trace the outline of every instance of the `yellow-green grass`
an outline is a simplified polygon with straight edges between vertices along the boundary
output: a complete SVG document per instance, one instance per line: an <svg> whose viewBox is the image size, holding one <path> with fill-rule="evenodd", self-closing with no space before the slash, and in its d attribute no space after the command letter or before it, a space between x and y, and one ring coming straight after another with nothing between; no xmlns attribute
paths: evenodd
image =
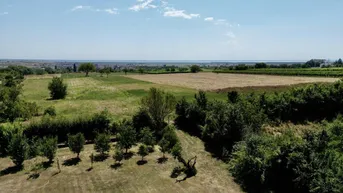
<svg viewBox="0 0 343 193"><path fill-rule="evenodd" d="M157 146L155 148L155 152L145 157L147 163L143 165L137 165L137 162L142 158L136 154L138 147L134 147L129 151L134 152L133 157L127 160L122 160L122 166L118 168L114 167L113 151L115 143L112 147L109 158L102 162L95 162L92 170L89 170L91 164L89 156L92 153L96 154L93 149L93 145L86 145L84 150L80 155L82 161L75 165L71 165L67 166L63 165L64 161L74 158L75 154L71 153L68 148L62 148L58 149L56 157L51 167L46 168L40 167L47 159L40 157L25 161L23 170L7 174L6 169L14 165L9 158L0 158L0 169L1 173L0 180L0 192L4 193L27 192L119 192L148 192L152 193L169 192L182 192L186 193L191 192L201 193L216 192L241 192L239 186L233 182L227 171L226 165L220 161L213 159L209 153L205 151L203 141L179 131L177 133L182 143L183 149L183 155L187 160L193 156L197 156L197 161L196 166L199 172L196 176L181 182L176 182L177 179L182 179L183 175L175 179L170 177L171 172L174 167L181 164L170 156L172 155L167 155L168 161L162 164L156 162L162 155ZM57 173L58 171L56 158L58 158L61 166L61 173Z"/></svg>
<svg viewBox="0 0 343 193"><path fill-rule="evenodd" d="M105 75L100 78L100 74L94 73L87 77L84 74L78 73L76 74L63 74L62 76L65 82L68 86L68 94L65 100L50 100L48 85L53 76L30 76L25 79L23 89L23 98L28 101L35 102L40 106L41 112L46 108L50 106L55 106L58 115L62 115L67 117L88 115L106 109L112 114L114 118L119 118L121 119L130 117L139 108L139 104L142 97L147 95L149 89L152 87L160 88L175 95L179 99L185 96L188 100L192 99L197 91L194 89L180 87L153 83L132 79L122 74L112 74L108 77ZM208 94L210 98L214 98L222 100L226 99L226 93L219 93L209 92Z"/></svg>

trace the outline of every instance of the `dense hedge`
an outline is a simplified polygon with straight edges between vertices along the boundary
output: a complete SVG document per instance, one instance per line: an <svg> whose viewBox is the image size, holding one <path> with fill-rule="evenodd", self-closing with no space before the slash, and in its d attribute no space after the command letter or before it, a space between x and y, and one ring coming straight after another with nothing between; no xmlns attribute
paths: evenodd
<svg viewBox="0 0 343 193"><path fill-rule="evenodd" d="M30 123L24 131L24 133L28 138L39 137L41 138L45 136L57 136L59 142L66 142L68 134L73 134L82 133L87 140L93 140L97 132L101 133L105 132L110 131L110 120L107 112L103 111L94 115L90 117L80 117L72 119L67 119L63 117L53 117L47 116L43 117L41 121Z"/></svg>
<svg viewBox="0 0 343 193"><path fill-rule="evenodd" d="M253 135L246 138L246 140L239 143L235 146L230 163L230 171L237 181L249 192L280 192L289 193L287 192L302 193L312 192L319 193L335 193L343 192L343 151L342 147L343 135L343 123L341 119L324 126L321 131L313 131L305 133L303 136L296 136L294 132L290 131L278 136L268 135Z"/></svg>

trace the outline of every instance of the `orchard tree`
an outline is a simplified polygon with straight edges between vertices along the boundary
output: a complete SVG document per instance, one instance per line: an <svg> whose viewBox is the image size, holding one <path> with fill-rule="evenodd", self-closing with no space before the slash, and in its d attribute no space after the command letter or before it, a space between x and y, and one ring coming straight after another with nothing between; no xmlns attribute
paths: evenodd
<svg viewBox="0 0 343 193"><path fill-rule="evenodd" d="M119 147L125 149L126 151L125 150L126 154L130 148L134 145L136 144L136 132L134 128L132 128L132 126L123 124L120 128L118 134L118 143Z"/></svg>
<svg viewBox="0 0 343 193"><path fill-rule="evenodd" d="M58 77L54 77L50 83L49 82L48 88L50 91L50 95L51 99L55 100L58 99L64 99L66 97L67 93L67 85L63 83L63 79Z"/></svg>
<svg viewBox="0 0 343 193"><path fill-rule="evenodd" d="M96 70L96 68L94 64L92 63L83 63L78 67L78 71L85 72L86 74L87 77L90 71L91 72L92 72Z"/></svg>
<svg viewBox="0 0 343 193"><path fill-rule="evenodd" d="M104 70L104 72L107 76L107 78L112 71L111 67L106 67L102 70Z"/></svg>
<svg viewBox="0 0 343 193"><path fill-rule="evenodd" d="M141 142L147 146L148 148L153 149L153 147L155 144L155 138L153 133L149 128L145 128L141 131L140 135L141 139Z"/></svg>
<svg viewBox="0 0 343 193"><path fill-rule="evenodd" d="M124 155L121 149L120 148L116 148L115 153L113 156L113 158L114 158L116 162L120 164L124 157Z"/></svg>
<svg viewBox="0 0 343 193"><path fill-rule="evenodd" d="M138 156L139 154L142 158L142 162L144 159L144 157L148 155L148 151L146 146L144 145L140 145L139 147Z"/></svg>
<svg viewBox="0 0 343 193"><path fill-rule="evenodd" d="M105 133L99 133L101 134L97 134L97 135L94 142L95 143L94 145L94 149L99 153L102 155L106 155L104 154L110 150L110 135L109 135Z"/></svg>
<svg viewBox="0 0 343 193"><path fill-rule="evenodd" d="M21 168L23 167L23 162L28 158L29 150L29 146L26 137L21 134L16 134L14 135L13 135L8 147L9 151L9 155L14 164L18 167Z"/></svg>
<svg viewBox="0 0 343 193"><path fill-rule="evenodd" d="M79 158L79 156L80 152L84 149L85 139L84 135L81 133L79 133L75 135L68 135L68 143L69 149L73 152L77 154L77 158Z"/></svg>
<svg viewBox="0 0 343 193"><path fill-rule="evenodd" d="M41 152L43 156L48 158L50 163L51 162L52 162L56 154L57 148L57 137L51 138L46 138L44 137L41 143Z"/></svg>
<svg viewBox="0 0 343 193"><path fill-rule="evenodd" d="M158 145L160 146L160 150L163 154L163 158L165 158L165 153L167 153L169 149L170 144L167 139L163 138L162 138L159 143Z"/></svg>

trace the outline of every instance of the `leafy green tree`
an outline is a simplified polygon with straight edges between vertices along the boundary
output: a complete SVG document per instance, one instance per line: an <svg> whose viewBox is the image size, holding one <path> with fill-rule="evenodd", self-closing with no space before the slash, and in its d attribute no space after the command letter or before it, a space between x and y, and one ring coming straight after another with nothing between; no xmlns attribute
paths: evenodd
<svg viewBox="0 0 343 193"><path fill-rule="evenodd" d="M102 155L103 155L110 150L110 135L109 135L105 133L98 133L94 141L95 145L94 143L94 149Z"/></svg>
<svg viewBox="0 0 343 193"><path fill-rule="evenodd" d="M120 147L126 150L125 152L127 153L130 148L134 145L136 144L136 132L134 128L131 127L133 126L127 125L121 125L118 133L118 137L117 138L119 147Z"/></svg>
<svg viewBox="0 0 343 193"><path fill-rule="evenodd" d="M54 77L50 83L49 82L48 88L50 91L50 95L51 99L55 99L53 100L60 99L64 99L66 97L67 93L67 85L63 83L63 79L58 77Z"/></svg>
<svg viewBox="0 0 343 193"><path fill-rule="evenodd" d="M9 145L8 150L9 148L9 153L10 157L15 165L18 167L22 167L23 166L23 162L28 158L29 148L29 146L26 137L21 134L15 134L12 138Z"/></svg>
<svg viewBox="0 0 343 193"><path fill-rule="evenodd" d="M142 106L142 108L146 110L149 114L153 121L154 126L156 130L161 129L163 126L165 122L164 122L166 117L173 112L175 107L176 101L175 96L169 93L165 93L164 91L154 88L151 88L148 94L148 96L144 97L141 102Z"/></svg>
<svg viewBox="0 0 343 193"><path fill-rule="evenodd" d="M140 74L144 74L144 69L143 68L139 68L138 71Z"/></svg>
<svg viewBox="0 0 343 193"><path fill-rule="evenodd" d="M132 118L132 122L133 126L136 130L137 133L140 133L143 128L148 127L152 127L152 120L149 114L146 109L140 108L140 109Z"/></svg>
<svg viewBox="0 0 343 193"><path fill-rule="evenodd" d="M163 138L162 138L158 144L160 146L160 150L163 154L163 158L165 158L165 153L167 153L169 149L170 145L169 141L167 139Z"/></svg>
<svg viewBox="0 0 343 193"><path fill-rule="evenodd" d="M140 134L141 138L141 142L147 146L151 146L150 147L154 145L155 145L155 138L153 132L148 128L144 128L141 132Z"/></svg>
<svg viewBox="0 0 343 193"><path fill-rule="evenodd" d="M125 74L126 76L128 71L130 71L126 68L124 68L123 71Z"/></svg>
<svg viewBox="0 0 343 193"><path fill-rule="evenodd" d="M196 73L201 71L201 70L200 66L196 65L192 65L190 68L192 73Z"/></svg>
<svg viewBox="0 0 343 193"><path fill-rule="evenodd" d="M95 65L92 63L83 63L79 65L78 70L78 71L83 72L87 73L86 74L87 77L89 74L89 72L94 72L96 69Z"/></svg>
<svg viewBox="0 0 343 193"><path fill-rule="evenodd" d="M120 148L116 148L115 153L113 156L113 157L117 163L118 162L120 164L124 157L124 155L121 149Z"/></svg>
<svg viewBox="0 0 343 193"><path fill-rule="evenodd" d="M85 139L84 135L81 133L79 133L75 135L68 135L68 143L69 149L73 152L77 154L77 158L79 158L79 156L80 152L84 149Z"/></svg>
<svg viewBox="0 0 343 193"><path fill-rule="evenodd" d="M142 162L144 159L144 157L148 155L148 151L146 146L144 145L140 145L139 147L138 156L139 154L142 158Z"/></svg>
<svg viewBox="0 0 343 193"><path fill-rule="evenodd" d="M57 148L57 137L52 138L48 138L44 137L41 143L41 152L43 156L48 158L50 163L51 162L52 162L56 154Z"/></svg>
<svg viewBox="0 0 343 193"><path fill-rule="evenodd" d="M107 76L107 78L112 71L111 67L106 67L102 70L104 70L104 72Z"/></svg>

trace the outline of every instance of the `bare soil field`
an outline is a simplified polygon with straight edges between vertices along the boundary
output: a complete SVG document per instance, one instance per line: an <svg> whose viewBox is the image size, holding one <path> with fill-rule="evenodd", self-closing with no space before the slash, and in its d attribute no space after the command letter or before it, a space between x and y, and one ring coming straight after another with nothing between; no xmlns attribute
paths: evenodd
<svg viewBox="0 0 343 193"><path fill-rule="evenodd" d="M204 73L189 73L185 74L162 74L152 75L148 74L142 75L128 75L128 77L140 80L154 82L152 83L163 84L193 88L199 90L217 90L227 88L252 87L279 86L287 86L291 85L308 83L321 82L334 82L340 79L336 78L311 77L285 76L259 75L237 74L226 74Z"/></svg>

